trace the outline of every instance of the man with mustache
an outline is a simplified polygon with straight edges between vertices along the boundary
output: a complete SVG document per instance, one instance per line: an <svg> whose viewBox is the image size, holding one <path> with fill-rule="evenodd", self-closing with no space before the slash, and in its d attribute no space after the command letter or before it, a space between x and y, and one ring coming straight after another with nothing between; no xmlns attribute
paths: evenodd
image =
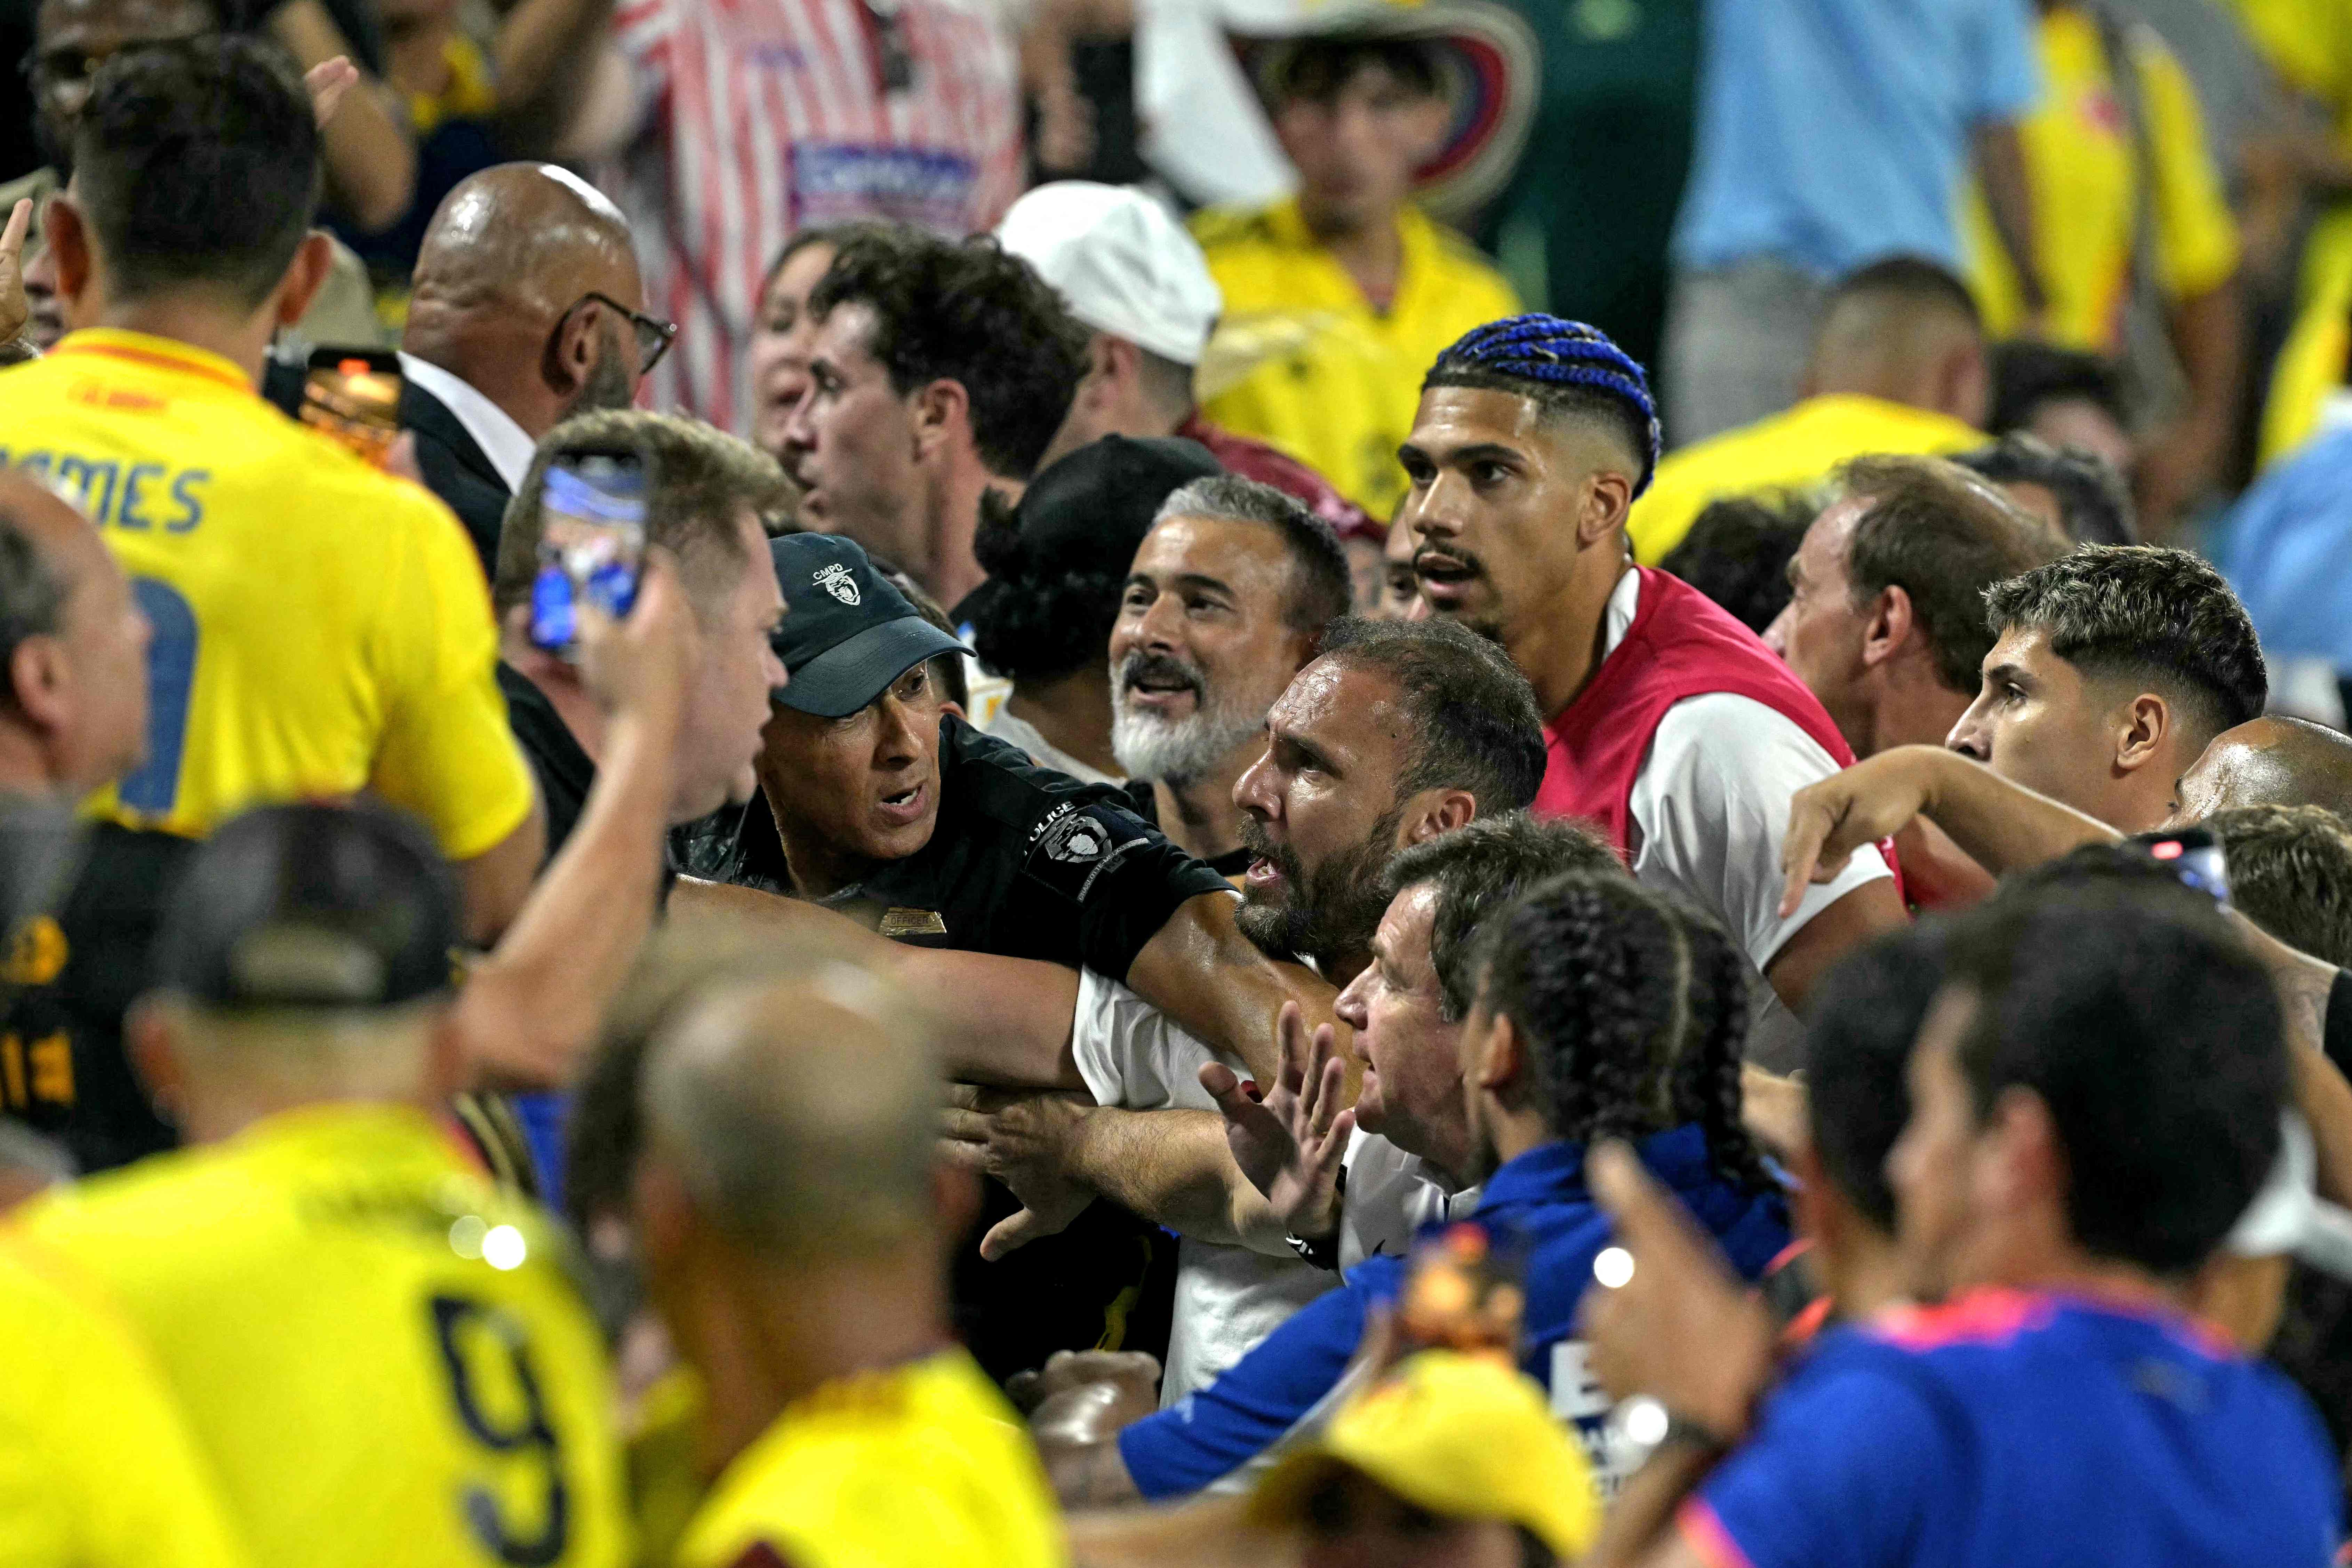
<svg viewBox="0 0 2352 1568"><path fill-rule="evenodd" d="M1014 505L994 491L983 492L974 555L990 576L957 607L984 670L1012 681L1010 693L993 714L977 720L980 729L1022 750L1037 764L1089 784L1118 784L1122 775L1112 750L1113 696L1105 655L1119 609L1123 575L1167 497L1181 487L1223 472L1208 449L1183 438L1111 436L1076 449L1045 468Z"/></svg>
<svg viewBox="0 0 2352 1568"><path fill-rule="evenodd" d="M1109 642L1113 753L1130 780L1149 782L1159 824L1173 843L1230 877L1245 871L1251 856L1241 837L1249 818L1234 801L1234 784L1264 751L1266 713L1317 649L1328 625L1347 612L1350 592L1347 560L1332 531L1297 500L1268 485L1230 475L1187 483L1168 497L1133 557Z"/></svg>
<svg viewBox="0 0 2352 1568"><path fill-rule="evenodd" d="M1323 654L1300 673L1265 717L1265 743L1233 790L1248 860L1238 925L1266 954L1308 960L1327 982L1354 989L1370 964L1391 893L1385 877L1399 855L1494 815L1524 810L1542 776L1540 722L1526 681L1496 648L1454 626L1341 619L1326 631ZM1330 1280L1280 1252L1264 1257L1214 1219L1204 1232L1194 1209L1230 1167L1221 1122L1200 1073L1213 1058L1272 1085L1277 1069L1187 1029L1148 995L1092 967L1082 971L1061 1068L1085 1083L1094 1106L1055 1094L993 1099L950 1123L970 1165L1003 1178L1026 1205L987 1234L982 1254L995 1259L1071 1222L1099 1194L1185 1234L1162 1398L1171 1402L1212 1379ZM1412 1186L1391 1152L1351 1165L1360 1193L1376 1194ZM1047 1082L1036 1064L992 1080Z"/></svg>
<svg viewBox="0 0 2352 1568"><path fill-rule="evenodd" d="M1820 973L1852 945L1905 919L1900 896L1877 852L1856 856L1837 880L1811 889L1793 914L1780 913L1778 852L1791 795L1852 762L1852 752L1813 694L1741 624L1676 578L1632 563L1624 537L1628 510L1654 471L1660 439L1644 372L1597 330L1546 315L1523 315L1480 327L1442 353L1425 380L1416 426L1399 455L1411 484L1400 516L1421 540L1414 563L1428 613L1460 623L1503 646L1533 685L1547 723L1549 761L1537 811L1597 820L1644 885L1683 893L1722 920L1750 968L1771 984L1758 1014L1767 1067Z"/></svg>

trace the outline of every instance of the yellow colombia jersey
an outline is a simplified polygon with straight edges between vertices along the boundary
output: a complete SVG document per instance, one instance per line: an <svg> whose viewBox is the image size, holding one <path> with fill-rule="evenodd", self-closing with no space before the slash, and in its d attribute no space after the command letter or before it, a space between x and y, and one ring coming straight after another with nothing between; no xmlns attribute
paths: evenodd
<svg viewBox="0 0 2352 1568"><path fill-rule="evenodd" d="M223 1144L164 1154L47 1195L25 1210L29 1230L108 1286L162 1366L257 1568L619 1568L630 1551L603 1341L578 1293L553 1222L470 1173L430 1117L394 1106L327 1105L274 1115Z"/></svg>
<svg viewBox="0 0 2352 1568"><path fill-rule="evenodd" d="M2121 349L2142 183L2128 114L2117 92L2097 23L2080 8L2063 5L2043 14L2038 27L2043 89L2039 105L2019 126L2033 209L2036 251L2049 299L2048 336L2058 344L2105 354ZM2193 89L2172 53L2145 26L2128 29L2154 182L2147 199L2156 276L2169 300L2195 299L2227 282L2239 264L2237 235ZM2013 275L1979 192L1969 190L1965 231L1970 279L1993 338L2011 336L2022 319Z"/></svg>
<svg viewBox="0 0 2352 1568"><path fill-rule="evenodd" d="M206 1470L152 1361L104 1295L37 1245L13 1236L0 1241L0 1341L8 1346L9 1373L0 1383L0 1562L11 1568L236 1568L245 1563Z"/></svg>
<svg viewBox="0 0 2352 1568"><path fill-rule="evenodd" d="M901 1367L831 1383L786 1410L718 1479L678 1549L676 1568L1046 1568L1066 1562L1065 1542L1046 1477L1018 1416L960 1348Z"/></svg>
<svg viewBox="0 0 2352 1568"><path fill-rule="evenodd" d="M1223 298L1223 313L1213 354L1265 361L1236 384L1204 399L1208 416L1232 429L1267 440L1315 468L1375 518L1388 520L1402 495L1405 480L1395 452L1412 428L1422 381L1439 353L1467 331L1519 310L1510 288L1468 243L1408 206L1398 216L1402 252L1399 284L1389 311L1377 311L1342 266L1308 231L1292 199L1255 212L1208 211L1192 223Z"/></svg>
<svg viewBox="0 0 2352 1568"><path fill-rule="evenodd" d="M477 857L513 831L530 810L532 781L509 733L493 673L496 637L481 572L462 527L423 489L383 475L269 406L229 361L171 341L119 331L72 333L45 360L0 374L0 460L77 495L127 573L151 625L149 755L135 773L93 800L93 810L123 825L200 836L244 807L290 799L348 796L366 787L423 818L450 859Z"/></svg>
<svg viewBox="0 0 2352 1568"><path fill-rule="evenodd" d="M1681 542L1707 503L1720 498L1814 486L1847 459L1868 454L1940 455L1983 446L1989 438L1964 423L1938 413L1858 395L1827 395L1808 399L1782 413L1679 449L1661 461L1651 486L1633 506L1627 526L1638 560L1654 565Z"/></svg>

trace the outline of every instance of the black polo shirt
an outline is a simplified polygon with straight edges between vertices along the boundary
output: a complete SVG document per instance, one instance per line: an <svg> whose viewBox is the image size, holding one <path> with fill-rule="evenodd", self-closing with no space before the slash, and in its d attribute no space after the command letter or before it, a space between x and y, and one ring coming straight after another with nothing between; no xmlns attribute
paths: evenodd
<svg viewBox="0 0 2352 1568"><path fill-rule="evenodd" d="M940 806L935 830L922 850L887 864L822 901L896 940L917 945L1056 962L1124 979L1136 955L1182 903L1202 893L1232 890L1226 879L1175 847L1137 815L1130 795L1117 786L1087 784L1035 764L1022 752L950 714L942 721L940 743ZM701 823L688 840L683 868L691 874L780 893L792 891L782 850L764 800Z"/></svg>
<svg viewBox="0 0 2352 1568"><path fill-rule="evenodd" d="M1126 792L1038 767L1023 752L950 715L941 721L938 825L924 848L824 900L889 937L912 944L1053 962L1124 978L1139 952L1187 900L1232 889L1225 878L1179 850L1137 815ZM1096 1202L1067 1229L991 1264L979 1258L977 1237L1021 1205L1000 1183L986 1183L981 1222L954 1261L953 1299L958 1331L981 1365L1001 1381L1063 1349L1138 1349L1165 1357L1176 1251L1173 1237L1108 1202ZM764 800L684 829L678 849L688 873L784 894L792 890L782 848Z"/></svg>

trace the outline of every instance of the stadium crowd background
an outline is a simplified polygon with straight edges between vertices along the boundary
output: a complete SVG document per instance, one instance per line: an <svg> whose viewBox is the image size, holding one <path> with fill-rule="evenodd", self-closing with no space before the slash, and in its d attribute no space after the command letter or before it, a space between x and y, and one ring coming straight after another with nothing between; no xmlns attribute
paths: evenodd
<svg viewBox="0 0 2352 1568"><path fill-rule="evenodd" d="M0 10L26 64L0 157L0 1562L32 1565L604 1564L2318 1564L2352 1560L2352 9L2292 0L41 0ZM647 545L627 613L541 631L563 484L619 452L641 467ZM372 461L297 419L315 351L398 374L397 441Z"/></svg>

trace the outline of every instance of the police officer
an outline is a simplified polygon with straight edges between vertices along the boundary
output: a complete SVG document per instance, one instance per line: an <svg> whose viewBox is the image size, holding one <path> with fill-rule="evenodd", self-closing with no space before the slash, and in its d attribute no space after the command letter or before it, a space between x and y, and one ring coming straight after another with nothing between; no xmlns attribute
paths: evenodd
<svg viewBox="0 0 2352 1568"><path fill-rule="evenodd" d="M1303 969L1267 961L1237 930L1231 883L1169 842L1135 814L1124 792L1043 769L947 709L930 662L962 647L920 616L853 541L806 533L770 542L787 611L772 640L791 681L776 692L758 767L761 798L697 836L684 857L690 873L814 900L900 942L1048 961L1119 979L1196 1032L1253 1062L1271 1057L1275 1013L1288 999L1326 1018L1333 993ZM998 1376L1038 1363L1051 1350L1096 1344L1154 1233L1100 1205L1053 1247L985 1267L970 1252L958 1273L960 1324L984 1366ZM991 1187L992 1220L1016 1211L1009 1194Z"/></svg>

